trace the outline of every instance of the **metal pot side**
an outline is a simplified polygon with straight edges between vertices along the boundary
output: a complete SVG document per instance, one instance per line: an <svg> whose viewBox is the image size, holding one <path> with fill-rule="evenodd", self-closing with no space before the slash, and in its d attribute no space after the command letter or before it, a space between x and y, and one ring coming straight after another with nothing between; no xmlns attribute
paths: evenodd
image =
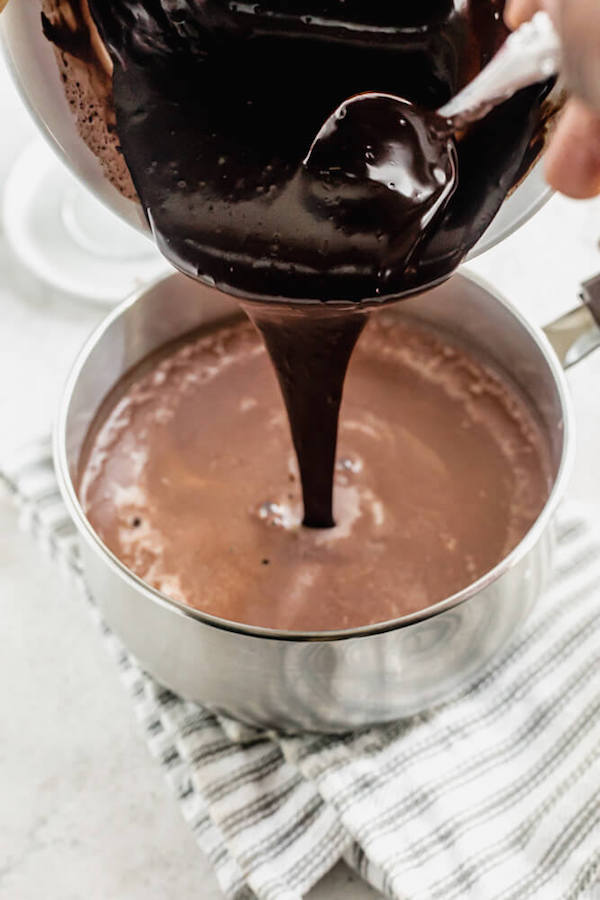
<svg viewBox="0 0 600 900"><path fill-rule="evenodd" d="M287 731L345 731L414 714L428 708L467 686L481 667L503 647L528 614L543 586L551 564L554 512L564 490L573 452L571 413L562 370L544 335L479 280L459 274L426 295L396 305L395 314L430 323L471 347L506 373L534 407L547 433L553 469L553 491L535 524L517 547L497 567L463 591L422 612L367 628L327 633L284 633L220 620L174 602L147 585L125 568L95 535L77 500L74 483L82 442L101 402L119 378L152 350L202 324L217 321L234 313L237 307L218 292L201 288L179 275L172 275L121 305L103 323L82 349L66 386L55 431L55 463L61 491L80 534L85 576L106 620L147 670L175 692L250 724Z"/></svg>

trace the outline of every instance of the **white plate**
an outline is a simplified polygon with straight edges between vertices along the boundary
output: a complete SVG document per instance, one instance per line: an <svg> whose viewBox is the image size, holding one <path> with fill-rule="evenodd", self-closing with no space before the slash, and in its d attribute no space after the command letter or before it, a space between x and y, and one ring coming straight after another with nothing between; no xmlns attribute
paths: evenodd
<svg viewBox="0 0 600 900"><path fill-rule="evenodd" d="M112 305L161 275L173 270L147 237L134 230L106 207L78 182L43 140L37 138L19 157L6 182L2 214L5 235L12 249L21 262L41 280L59 290L84 300Z"/></svg>

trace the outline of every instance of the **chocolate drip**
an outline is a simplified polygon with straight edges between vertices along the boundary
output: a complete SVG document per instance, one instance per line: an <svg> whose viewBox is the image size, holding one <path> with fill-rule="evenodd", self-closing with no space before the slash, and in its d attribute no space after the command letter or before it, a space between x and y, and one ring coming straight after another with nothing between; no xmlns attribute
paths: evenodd
<svg viewBox="0 0 600 900"><path fill-rule="evenodd" d="M287 410L301 477L304 506L303 525L315 528L328 528L335 524L333 514L333 486L339 413L346 371L354 347L366 323L367 313L359 311L338 311L332 308L285 310L252 304L245 307L263 337L276 372Z"/></svg>

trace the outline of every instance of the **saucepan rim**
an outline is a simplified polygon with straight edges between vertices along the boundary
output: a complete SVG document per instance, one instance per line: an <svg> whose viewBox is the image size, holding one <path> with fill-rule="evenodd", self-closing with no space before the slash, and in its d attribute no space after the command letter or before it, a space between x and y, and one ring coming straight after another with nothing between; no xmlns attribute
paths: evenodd
<svg viewBox="0 0 600 900"><path fill-rule="evenodd" d="M442 614L461 605L491 585L507 572L517 566L534 547L548 526L564 493L574 460L574 427L572 406L563 370L550 344L540 328L531 323L501 294L486 281L473 273L460 272L452 277L466 279L489 294L509 312L539 349L554 381L561 411L562 445L560 461L550 494L537 519L515 548L494 567L470 585L427 608L394 619L355 628L324 631L289 631L234 622L187 606L171 598L149 585L124 565L102 541L90 524L78 499L69 468L67 453L67 425L70 406L80 378L93 350L101 341L110 327L133 305L140 302L164 280L180 276L175 273L163 276L136 292L113 310L91 334L76 357L61 397L53 438L54 463L59 486L64 502L81 535L115 573L153 602L176 614L207 626L251 637L290 642L328 642L355 639L402 629Z"/></svg>

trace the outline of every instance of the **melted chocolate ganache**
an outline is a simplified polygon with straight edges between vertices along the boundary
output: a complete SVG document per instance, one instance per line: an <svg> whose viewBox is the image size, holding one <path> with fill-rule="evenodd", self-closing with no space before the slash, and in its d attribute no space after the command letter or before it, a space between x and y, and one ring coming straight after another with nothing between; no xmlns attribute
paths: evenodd
<svg viewBox="0 0 600 900"><path fill-rule="evenodd" d="M503 0L271 0L259 4L222 0L89 0L90 11L112 60L114 105L119 139L134 184L160 249L179 270L246 300L247 311L263 335L279 378L288 413L304 491L305 525L332 526L332 490L339 408L346 367L370 306L418 291L447 277L484 232L517 177L540 122L539 104L547 87L524 90L452 142L430 151L384 101L367 106L368 115L341 115L327 134L313 144L325 121L348 97L369 91L398 95L426 109L437 109L478 72L504 40Z"/></svg>
<svg viewBox="0 0 600 900"><path fill-rule="evenodd" d="M340 157L315 170L302 165L324 121L347 98L370 90L401 96L429 110L441 106L482 68L505 39L501 0L268 0L260 5L213 0L90 0L91 11L114 64L113 89L118 135L138 193L162 252L181 270L235 295L257 299L359 302L396 298L448 277L482 234L513 184L540 120L539 100L545 89L530 88L507 102L457 140L458 184L455 192L423 234L406 265L407 200L392 177L384 183L368 175L368 143L339 142ZM376 107L372 127L377 147L391 158L401 145L397 124ZM405 162L397 167L399 178L418 179Z"/></svg>

